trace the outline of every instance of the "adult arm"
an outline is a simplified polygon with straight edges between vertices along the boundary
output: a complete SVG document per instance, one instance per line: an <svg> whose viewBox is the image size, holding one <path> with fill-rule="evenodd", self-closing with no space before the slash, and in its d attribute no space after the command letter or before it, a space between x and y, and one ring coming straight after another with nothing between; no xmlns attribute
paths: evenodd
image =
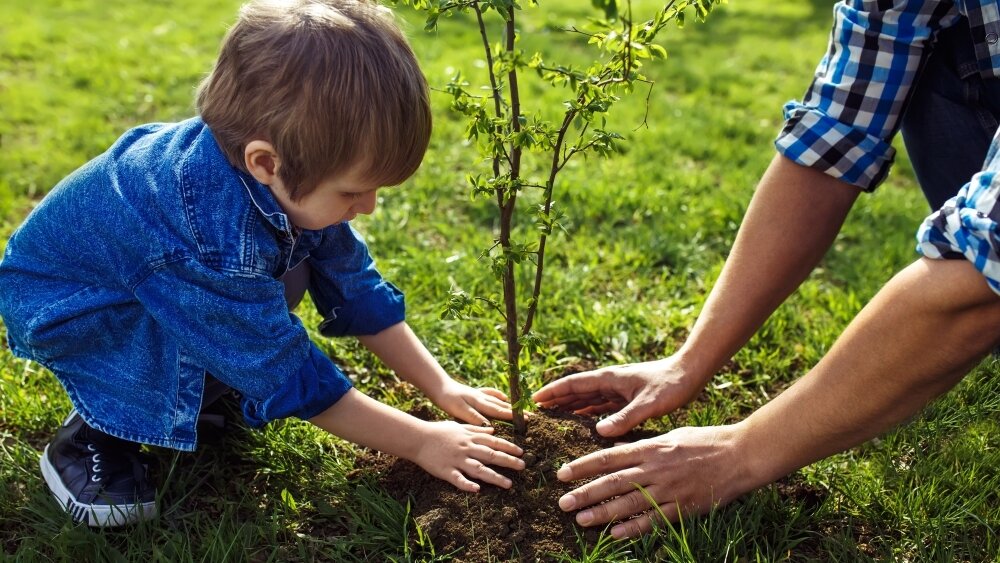
<svg viewBox="0 0 1000 563"><path fill-rule="evenodd" d="M598 423L597 430L605 436L619 436L649 417L665 414L689 402L724 363L747 342L769 316L808 275L832 244L860 190L815 169L801 166L778 154L765 173L751 201L736 238L732 251L687 340L675 354L663 360L610 367L572 375L549 384L534 394L533 398L541 407L567 409L586 414L600 414L617 411Z"/></svg>
<svg viewBox="0 0 1000 563"><path fill-rule="evenodd" d="M597 414L619 411L598 425L598 431L607 436L620 435L648 417L664 414L688 402L729 357L744 345L776 307L801 283L830 246L859 190L873 190L886 176L895 154L890 142L899 127L899 120L935 33L958 22L961 15L954 4L930 2L874 2L847 0L836 3L828 53L820 62L803 99L785 104L786 124L774 143L780 154L772 163L751 203L731 255L688 340L675 355L656 362L613 367L579 375L543 388L534 398L539 404Z"/></svg>
<svg viewBox="0 0 1000 563"><path fill-rule="evenodd" d="M951 388L997 344L1000 325L1000 300L968 260L918 260L893 278L857 316L825 357L809 373L742 422L726 426L677 429L665 435L587 455L562 467L557 476L565 482L604 475L568 493L559 501L563 510L581 510L576 520L587 527L625 519L611 529L616 538L649 532L655 515L635 484L642 485L669 519L676 520L680 515L703 513L812 462L864 442L912 416L934 398Z"/></svg>

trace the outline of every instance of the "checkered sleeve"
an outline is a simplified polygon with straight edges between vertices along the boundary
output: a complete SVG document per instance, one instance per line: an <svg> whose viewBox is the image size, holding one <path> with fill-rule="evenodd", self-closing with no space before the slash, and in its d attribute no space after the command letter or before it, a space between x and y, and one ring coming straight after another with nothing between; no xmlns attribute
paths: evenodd
<svg viewBox="0 0 1000 563"><path fill-rule="evenodd" d="M958 193L924 221L917 233L917 251L929 258L937 259L952 258L964 258L970 261L986 278L992 290L1000 295L1000 158L997 153L1000 142L1000 132L997 133L988 153L984 170L977 174Z"/></svg>
<svg viewBox="0 0 1000 563"><path fill-rule="evenodd" d="M784 106L785 124L775 143L777 150L786 157L802 165L817 168L830 175L869 191L873 190L886 176L896 153L890 143L899 126L899 119L927 52L926 46L938 29L953 25L961 13L951 1L912 1L906 2L843 0L834 7L834 22L827 53L819 64L813 81L801 101L792 101Z"/></svg>

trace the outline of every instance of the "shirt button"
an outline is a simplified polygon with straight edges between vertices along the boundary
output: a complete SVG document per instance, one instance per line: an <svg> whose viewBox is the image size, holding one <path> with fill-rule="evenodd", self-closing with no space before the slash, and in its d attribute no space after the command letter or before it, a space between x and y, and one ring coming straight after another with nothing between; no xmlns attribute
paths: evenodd
<svg viewBox="0 0 1000 563"><path fill-rule="evenodd" d="M998 38L1000 38L996 32L991 32L986 35L986 41L990 44L996 44L998 40Z"/></svg>

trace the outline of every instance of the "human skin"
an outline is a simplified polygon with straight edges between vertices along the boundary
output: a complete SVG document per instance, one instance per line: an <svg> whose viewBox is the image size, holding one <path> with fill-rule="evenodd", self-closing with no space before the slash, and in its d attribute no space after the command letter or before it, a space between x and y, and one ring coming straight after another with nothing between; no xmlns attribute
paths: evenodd
<svg viewBox="0 0 1000 563"><path fill-rule="evenodd" d="M524 462L517 457L524 453L520 447L492 435L494 428L477 426L448 421L429 422L421 420L370 398L352 388L345 396L309 421L320 428L349 441L414 462L432 475L448 482L463 491L478 492L481 486L470 479L475 479L507 489L512 485L510 479L497 473L490 465L519 470L524 468Z"/></svg>
<svg viewBox="0 0 1000 563"><path fill-rule="evenodd" d="M576 516L577 523L590 527L624 519L610 530L614 537L636 536L650 531L657 514L635 485L641 485L668 519L677 520L680 515L701 514L810 463L859 444L908 419L936 397L950 389L1000 342L1000 300L989 288L983 276L966 260L937 261L923 258L896 275L855 318L827 354L806 376L741 422L726 426L680 428L661 436L596 452L573 461L558 470L558 479L568 482L601 476L564 495L558 503L563 510L581 510Z"/></svg>
<svg viewBox="0 0 1000 563"><path fill-rule="evenodd" d="M800 284L828 250L860 190L815 170L802 167L778 155L772 162L754 194L729 257L688 339L674 355L657 361L608 367L569 376L544 386L533 397L539 406L608 416L597 424L597 431L606 436L620 436L649 417L664 415L689 402L715 373L749 339L772 312ZM766 406L739 425L708 428L684 428L646 442L603 451L570 464L559 476L567 481L607 473L610 479L622 481L613 487L604 479L571 492L559 503L564 510L579 510L621 491L628 478L640 475L647 481L660 474L655 497L660 505L675 497L692 512L702 512L824 456L868 438L852 433L852 438L826 450L810 450L806 456L787 440L766 443L763 447L776 462L770 471L750 471L757 456L749 454L737 464L713 459L747 451L741 440L750 421L774 420L765 416L783 404L787 415L790 389L780 400ZM878 362L886 372L894 367L881 348L869 357L860 352L860 343L847 334L875 321L871 317L883 314L882 321L893 318L871 304L844 335L827 357L810 373L823 373L836 356L841 364L852 357ZM606 511L621 512L620 518L642 513L649 503L629 494L577 519L588 526L608 521ZM822 406L815 413L836 407L831 390L814 391L816 378L807 377L792 387L797 394L808 388ZM614 527L616 536L632 535L649 530L650 519L639 518ZM969 267L968 280L976 279L980 297L989 302L982 276ZM666 469L684 457L702 459L677 469ZM683 476L700 475L682 489L676 485ZM940 371L941 378L960 377L962 373ZM923 342L923 348L942 346L934 339ZM677 504L671 504L665 512L675 516ZM907 324L888 325L897 332ZM895 365L912 365L912 357ZM901 282L893 281L880 296ZM890 417L878 431L892 424Z"/></svg>
<svg viewBox="0 0 1000 563"><path fill-rule="evenodd" d="M688 403L728 359L743 346L773 312L806 278L832 244L860 190L816 170L798 165L777 154L762 178L750 203L727 261L686 341L674 355L657 361L608 367L572 375L548 384L533 395L533 400L541 407L568 410L591 415L611 414L598 423L597 431L605 436L620 436L648 418L668 413Z"/></svg>
<svg viewBox="0 0 1000 563"><path fill-rule="evenodd" d="M406 381L416 386L435 404L449 414L463 421L480 426L489 425L488 418L512 420L512 411L507 396L500 390L493 388L474 388L452 379L423 345L404 321L388 328L373 336L360 336L359 341L380 358L385 365Z"/></svg>
<svg viewBox="0 0 1000 563"><path fill-rule="evenodd" d="M346 440L412 461L433 475L467 492L478 492L481 486L470 479L476 479L504 488L510 488L511 482L488 465L520 470L526 465L518 458L524 451L514 444L494 436L487 417L512 419L512 410L506 395L494 388L477 389L453 380L403 321L372 335L360 336L358 340L402 378L416 386L448 414L475 425L452 422L427 422L380 403L353 389L322 413L310 419L313 424ZM355 218L358 214L372 214L376 206L378 186L369 183L356 170L321 181L311 192L296 200L291 199L279 176L282 160L268 141L252 140L244 148L244 165L256 179L266 185L293 224L303 229L320 229Z"/></svg>

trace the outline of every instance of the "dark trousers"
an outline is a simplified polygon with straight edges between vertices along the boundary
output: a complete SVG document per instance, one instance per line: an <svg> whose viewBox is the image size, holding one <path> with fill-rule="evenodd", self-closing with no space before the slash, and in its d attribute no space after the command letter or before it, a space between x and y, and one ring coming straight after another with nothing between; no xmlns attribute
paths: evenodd
<svg viewBox="0 0 1000 563"><path fill-rule="evenodd" d="M932 209L937 210L977 173L982 170L986 154L1000 121L1000 79L983 79L979 74L968 22L964 18L954 26L941 32L910 99L902 119L903 139L918 181Z"/></svg>

